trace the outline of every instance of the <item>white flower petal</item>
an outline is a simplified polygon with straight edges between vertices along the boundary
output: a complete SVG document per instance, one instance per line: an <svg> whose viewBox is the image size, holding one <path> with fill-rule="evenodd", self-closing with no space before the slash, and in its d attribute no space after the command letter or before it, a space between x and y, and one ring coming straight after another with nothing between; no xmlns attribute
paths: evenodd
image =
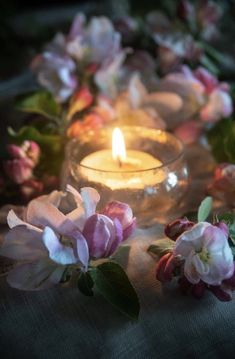
<svg viewBox="0 0 235 359"><path fill-rule="evenodd" d="M64 271L64 267L59 267L54 263L48 260L41 260L31 263L19 264L8 274L7 281L12 287L22 290L38 290L47 289L59 282L61 278Z"/></svg>
<svg viewBox="0 0 235 359"><path fill-rule="evenodd" d="M24 225L18 225L12 229L6 234L5 239L0 249L0 254L9 258L19 260L35 260L47 256L47 251L43 244L41 236L42 232L36 231L28 228Z"/></svg>
<svg viewBox="0 0 235 359"><path fill-rule="evenodd" d="M100 200L100 196L98 192L93 188L89 187L85 187L81 189L81 196L83 200L83 205L85 210L86 218L87 218L94 214L98 203Z"/></svg>
<svg viewBox="0 0 235 359"><path fill-rule="evenodd" d="M45 245L49 252L49 257L55 262L62 265L65 265L77 263L77 259L76 259L72 248L68 246L63 245L52 229L49 227L45 227L42 237Z"/></svg>

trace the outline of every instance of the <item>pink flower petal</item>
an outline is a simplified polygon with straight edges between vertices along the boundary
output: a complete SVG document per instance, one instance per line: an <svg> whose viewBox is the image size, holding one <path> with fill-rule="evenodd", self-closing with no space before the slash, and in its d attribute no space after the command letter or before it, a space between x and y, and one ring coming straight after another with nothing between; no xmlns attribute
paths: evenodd
<svg viewBox="0 0 235 359"><path fill-rule="evenodd" d="M84 227L83 234L86 239L89 249L90 256L96 258L100 258L105 256L106 249L110 240L111 235L110 226L112 230L113 224L111 220L106 217L102 215L95 214L87 219Z"/></svg>

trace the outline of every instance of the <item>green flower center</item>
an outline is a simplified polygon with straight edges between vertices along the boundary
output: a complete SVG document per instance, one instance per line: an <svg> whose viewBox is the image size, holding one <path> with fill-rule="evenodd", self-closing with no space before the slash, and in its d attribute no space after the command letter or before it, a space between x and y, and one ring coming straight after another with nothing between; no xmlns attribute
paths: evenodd
<svg viewBox="0 0 235 359"><path fill-rule="evenodd" d="M210 255L207 249L206 248L202 248L200 252L197 252L199 257L200 258L202 262L207 263L210 261Z"/></svg>

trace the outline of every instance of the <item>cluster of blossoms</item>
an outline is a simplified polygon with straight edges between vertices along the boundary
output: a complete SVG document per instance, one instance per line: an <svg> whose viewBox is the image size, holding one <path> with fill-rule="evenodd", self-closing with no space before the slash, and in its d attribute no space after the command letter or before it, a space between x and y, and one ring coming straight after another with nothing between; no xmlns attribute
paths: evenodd
<svg viewBox="0 0 235 359"><path fill-rule="evenodd" d="M48 195L41 196L31 201L25 209L21 220L11 209L8 215L8 224L11 229L6 236L0 251L1 255L18 261L17 265L9 272L7 280L10 285L16 288L26 290L36 290L48 288L60 282L66 269L71 274L75 272L87 272L90 261L111 256L122 242L128 238L134 230L136 222L131 209L127 204L119 202L111 202L100 213L96 213L96 207L100 199L98 192L92 188L82 188L80 193L74 188L68 185L66 193L54 191ZM74 208L68 212L68 196L73 198Z"/></svg>
<svg viewBox="0 0 235 359"><path fill-rule="evenodd" d="M31 67L42 87L50 91L56 100L61 103L67 103L66 116L69 126L67 133L69 137L77 137L84 131L99 129L111 120L127 119L128 124L141 124L152 127L171 129L176 129L176 134L185 142L193 142L200 136L205 122L213 123L232 114L232 105L228 85L220 82L205 69L201 67L192 72L188 66L180 66L187 57L185 53L193 54L192 47L196 46L191 40L190 35L184 35L183 41L180 34L172 34L170 21L162 12L155 12L147 15L145 25L147 30L158 44L158 54L156 59L148 52L143 49L132 49L122 47L123 40L128 38L127 33L132 34L131 39L138 31L137 21L127 16L112 23L107 17L92 17L87 23L83 14L78 14L75 18L68 35L57 34L54 40L46 47L44 52L34 59ZM181 1L178 10L179 18L189 23L193 21L195 29L202 30L215 25L219 18L219 13L216 5L206 2L195 8L186 1ZM157 78L157 60L162 58L159 54L165 54L162 62L169 67L161 79ZM199 117L203 122L192 120ZM167 59L173 61L169 66ZM181 40L175 42L175 36ZM173 35L174 41L170 39Z"/></svg>
<svg viewBox="0 0 235 359"><path fill-rule="evenodd" d="M74 95L70 103L68 114L70 118L76 113L75 120L69 128L68 133L69 137L76 137L85 130L93 129L97 129L114 120L121 125L144 125L148 127L153 127L161 129L173 129L176 135L182 139L185 143L190 143L196 140L202 132L204 126L208 123L214 123L231 114L233 109L232 100L228 92L229 88L226 83L220 83L215 76L211 75L206 69L200 67L194 71L190 70L188 66L183 66L180 72L172 73L158 80L155 90L149 91L142 81L141 74L137 71L131 75L125 89L121 91L116 98L111 100L104 96L98 95L93 105L94 98L88 88L84 88ZM82 116L82 120L76 120L79 111ZM90 108L87 114L80 112L86 108Z"/></svg>
<svg viewBox="0 0 235 359"><path fill-rule="evenodd" d="M205 69L200 67L193 71L188 66L182 66L181 71L169 74L161 81L161 89L173 92L175 90L184 100L184 104L187 108L183 114L183 123L178 122L178 126L175 127L175 132L184 142L189 143L195 141L202 132L204 126L208 123L215 123L222 119L231 115L233 110L232 100L229 91L229 87L227 83L219 82L217 78Z"/></svg>
<svg viewBox="0 0 235 359"><path fill-rule="evenodd" d="M220 6L214 2L209 1L199 1L194 4L186 0L180 1L176 10L176 14L177 20L170 18L162 11L153 11L146 16L146 29L157 45L156 52L157 60L162 73L167 73L178 68L177 67L186 62L197 63L201 61L204 55L204 50L200 42L205 41L211 41L218 36L218 22L222 14L222 10Z"/></svg>
<svg viewBox="0 0 235 359"><path fill-rule="evenodd" d="M93 17L87 25L84 14L77 14L68 35L58 34L41 55L39 55L33 60L31 68L37 76L39 83L53 94L55 98L58 102L64 102L91 77L99 92L112 97L116 95L116 81L118 80L120 68L125 58L127 51L121 47L121 36L115 29L110 20L104 17Z"/></svg>
<svg viewBox="0 0 235 359"><path fill-rule="evenodd" d="M172 244L172 249L167 253L162 256L157 265L156 273L157 279L164 283L172 280L175 276L179 278L178 282L183 293L191 293L198 298L202 297L206 289L212 292L216 297L222 301L229 301L232 297L231 293L235 288L235 270L232 251L228 241L229 231L227 225L223 222L218 222L213 225L207 222L194 223L185 219L181 219L173 222L166 226L165 231L166 236L174 241Z"/></svg>

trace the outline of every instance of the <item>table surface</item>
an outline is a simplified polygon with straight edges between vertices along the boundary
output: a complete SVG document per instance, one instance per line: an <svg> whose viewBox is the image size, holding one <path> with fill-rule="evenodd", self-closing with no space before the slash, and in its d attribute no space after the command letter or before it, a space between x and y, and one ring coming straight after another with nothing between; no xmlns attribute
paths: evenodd
<svg viewBox="0 0 235 359"><path fill-rule="evenodd" d="M57 287L46 291L36 292L24 292L8 287L4 277L0 277L0 358L50 358L81 358L85 359L95 358L110 359L129 358L133 359L210 358L234 358L235 342L235 305L234 301L226 303L220 302L208 292L200 301L191 297L182 296L174 283L164 288L155 278L155 260L146 251L149 244L158 239L163 238L163 226L158 224L150 229L138 229L132 238L128 240L129 250L117 259L126 270L139 295L141 306L139 322L131 322L97 294L95 298L84 297L76 288L69 288ZM203 169L201 175L202 181L194 181L189 198L193 204L193 199L202 196L206 167L197 167L194 161L194 168ZM201 161L202 157L194 153L194 157ZM4 265L5 261L1 256L0 265Z"/></svg>

